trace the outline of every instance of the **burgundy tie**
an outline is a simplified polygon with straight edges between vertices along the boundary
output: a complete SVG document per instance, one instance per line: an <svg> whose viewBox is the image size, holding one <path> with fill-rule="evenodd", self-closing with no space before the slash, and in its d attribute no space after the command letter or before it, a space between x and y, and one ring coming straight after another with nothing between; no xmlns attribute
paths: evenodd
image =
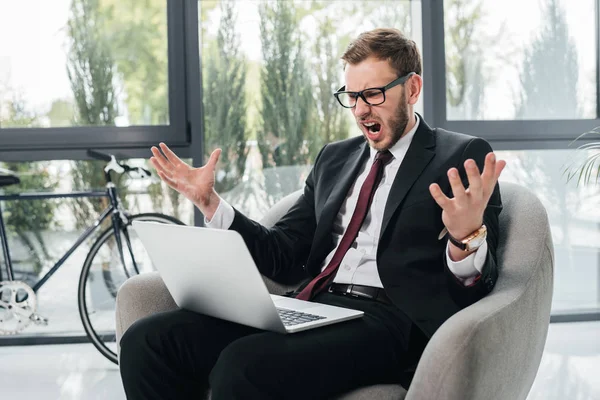
<svg viewBox="0 0 600 400"><path fill-rule="evenodd" d="M375 160L367 177L360 191L356 207L340 243L335 252L333 257L325 269L306 286L295 298L303 300L310 300L317 294L327 288L333 279L338 268L346 253L356 238L370 207L376 190L382 178L384 167L394 156L386 149L377 153Z"/></svg>

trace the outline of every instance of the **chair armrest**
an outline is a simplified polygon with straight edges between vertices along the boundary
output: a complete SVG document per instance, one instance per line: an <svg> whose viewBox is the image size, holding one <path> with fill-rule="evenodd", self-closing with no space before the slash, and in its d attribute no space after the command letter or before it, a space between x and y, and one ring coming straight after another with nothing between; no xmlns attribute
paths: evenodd
<svg viewBox="0 0 600 400"><path fill-rule="evenodd" d="M424 351L405 400L455 399L517 400L526 398L537 373L547 335L550 313L553 277L552 263L553 253L550 241L539 251L538 266L522 265L521 272L513 271L503 276L492 293L478 302L464 309L447 320L433 336ZM535 271L531 275L526 271ZM521 286L515 283L521 281Z"/></svg>
<svg viewBox="0 0 600 400"><path fill-rule="evenodd" d="M178 308L160 276L156 271L135 276L127 280L121 287L118 292L116 300L116 338L118 347L121 338L125 331L135 322L140 319L155 313L177 309Z"/></svg>

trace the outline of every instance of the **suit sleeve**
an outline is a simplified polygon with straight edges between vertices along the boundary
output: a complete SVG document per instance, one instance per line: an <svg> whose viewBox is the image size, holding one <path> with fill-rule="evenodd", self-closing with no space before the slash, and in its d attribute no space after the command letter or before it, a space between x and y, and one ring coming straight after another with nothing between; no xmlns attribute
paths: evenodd
<svg viewBox="0 0 600 400"><path fill-rule="evenodd" d="M464 286L452 273L448 268L446 257L444 257L444 261L448 279L450 293L456 303L462 307L469 306L487 295L494 287L498 277L498 269L496 255L499 234L499 215L502 209L502 204L498 183L496 185L484 213L483 222L487 228L487 252L485 261L482 268L481 273L470 285ZM485 140L479 138L475 138L468 143L457 166L464 185L468 188L468 180L464 166L464 162L468 159L473 159L482 173L486 155L493 150Z"/></svg>
<svg viewBox="0 0 600 400"><path fill-rule="evenodd" d="M268 228L248 218L237 210L230 228L241 234L259 270L262 274L282 283L296 283L308 277L304 269L311 247L316 227L316 219L314 201L314 190L316 171L319 165L319 159L325 147L318 154L313 167L306 180L303 193L286 214L272 227Z"/></svg>

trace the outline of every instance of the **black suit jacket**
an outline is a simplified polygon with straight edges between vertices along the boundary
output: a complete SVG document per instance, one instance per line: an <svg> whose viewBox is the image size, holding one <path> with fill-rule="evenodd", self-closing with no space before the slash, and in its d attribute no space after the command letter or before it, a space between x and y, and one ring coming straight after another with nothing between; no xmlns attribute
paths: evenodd
<svg viewBox="0 0 600 400"><path fill-rule="evenodd" d="M445 256L446 239L437 240L443 228L441 209L433 199L428 188L431 183L437 182L447 195L452 195L446 172L452 167L458 168L466 188L468 184L463 162L470 158L474 159L482 172L485 157L492 147L483 139L439 129L431 129L422 119L394 181L385 207L377 254L378 271L386 292L396 306L409 316L429 338L447 318L461 309L479 300L492 290L497 278L496 250L498 238L498 215L501 210L501 198L497 185L484 213L484 222L488 230L488 253L481 277L473 286L465 287L448 269ZM273 228L266 228L246 217L236 210L232 228L242 235L261 273L279 281L288 282L318 275L323 261L328 253L333 250L332 224L357 175L369 156L369 146L362 136L328 144L321 150L307 179L303 194L285 216Z"/></svg>

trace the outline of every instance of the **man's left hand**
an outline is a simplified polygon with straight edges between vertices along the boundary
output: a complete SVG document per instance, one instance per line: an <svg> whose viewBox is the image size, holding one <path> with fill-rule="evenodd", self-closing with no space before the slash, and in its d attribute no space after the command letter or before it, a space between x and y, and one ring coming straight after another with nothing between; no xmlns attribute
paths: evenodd
<svg viewBox="0 0 600 400"><path fill-rule="evenodd" d="M503 160L496 161L495 153L491 152L486 155L483 173L480 174L479 168L473 159L466 160L464 164L468 180L468 188L465 188L460 178L457 168L452 168L447 172L454 198L447 197L436 183L430 185L429 190L434 199L442 209L442 220L449 233L456 239L461 240L482 226L484 212L500 175L507 163Z"/></svg>

